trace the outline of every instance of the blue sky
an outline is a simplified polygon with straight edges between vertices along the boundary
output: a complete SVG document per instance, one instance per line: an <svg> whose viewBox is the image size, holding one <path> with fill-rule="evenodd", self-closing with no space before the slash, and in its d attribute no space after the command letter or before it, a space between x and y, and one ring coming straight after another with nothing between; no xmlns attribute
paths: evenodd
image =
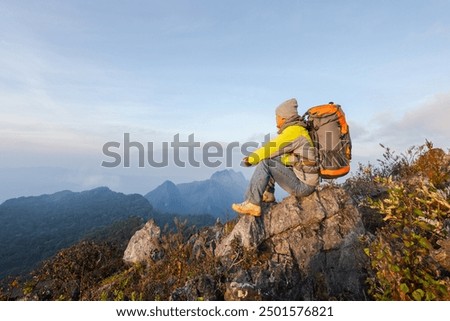
<svg viewBox="0 0 450 321"><path fill-rule="evenodd" d="M356 162L376 159L382 152L379 142L401 151L414 144L422 144L426 138L447 149L450 138L450 42L449 1L379 1L333 0L306 1L23 1L1 0L0 7L0 201L10 197L48 193L63 189L81 190L105 184L118 191L146 193L167 178L178 182L206 179L216 168L128 168L104 169L100 165L105 158L101 147L108 141L123 141L123 133L130 133L132 139L143 143L171 141L176 133L186 140L192 132L200 142L261 141L266 133L274 132L274 108L285 99L298 98L300 111L333 100L343 106L350 124ZM235 166L248 177L252 171Z"/></svg>

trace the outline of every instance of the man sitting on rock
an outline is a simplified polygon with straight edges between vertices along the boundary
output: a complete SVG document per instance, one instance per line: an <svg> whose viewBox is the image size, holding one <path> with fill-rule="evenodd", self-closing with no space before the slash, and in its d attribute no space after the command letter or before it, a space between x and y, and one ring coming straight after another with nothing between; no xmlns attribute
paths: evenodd
<svg viewBox="0 0 450 321"><path fill-rule="evenodd" d="M318 167L316 163L316 152L312 141L301 116L297 112L298 104L294 98L284 102L276 108L276 122L279 135L243 159L243 166L257 165L246 193L246 200L242 203L232 205L232 209L239 213L248 215L261 216L261 202L275 202L274 187L275 182L290 194L299 197L307 196L314 192L315 188L319 183Z"/></svg>

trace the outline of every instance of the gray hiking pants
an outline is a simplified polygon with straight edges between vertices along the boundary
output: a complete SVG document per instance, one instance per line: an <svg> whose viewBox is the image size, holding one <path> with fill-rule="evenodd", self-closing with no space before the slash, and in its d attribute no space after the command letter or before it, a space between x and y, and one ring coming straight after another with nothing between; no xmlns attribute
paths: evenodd
<svg viewBox="0 0 450 321"><path fill-rule="evenodd" d="M315 186L308 185L298 179L291 167L286 166L281 162L280 157L278 157L271 159L264 159L258 164L253 174L248 188L246 194L246 200L247 200L254 204L261 204L262 196L266 188L272 193L274 189L273 180L282 188L292 195L299 197L310 195L315 190Z"/></svg>

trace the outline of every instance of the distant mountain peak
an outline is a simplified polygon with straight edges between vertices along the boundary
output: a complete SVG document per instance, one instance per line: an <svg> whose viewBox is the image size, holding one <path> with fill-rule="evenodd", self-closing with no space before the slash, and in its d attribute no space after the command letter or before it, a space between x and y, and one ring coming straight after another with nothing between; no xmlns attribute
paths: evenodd
<svg viewBox="0 0 450 321"><path fill-rule="evenodd" d="M150 203L154 208L163 212L176 213L183 213L182 211L185 206L185 202L182 197L177 186L171 180L167 180L144 196Z"/></svg>
<svg viewBox="0 0 450 321"><path fill-rule="evenodd" d="M101 186L93 189L81 192L81 194L88 195L105 195L114 194L117 192L114 192L109 188L105 186ZM117 193L120 194L122 193Z"/></svg>
<svg viewBox="0 0 450 321"><path fill-rule="evenodd" d="M156 193L160 194L161 193L178 193L178 187L172 181L168 180L166 180L161 184L155 188L155 189L143 196L147 198L148 195L151 195Z"/></svg>
<svg viewBox="0 0 450 321"><path fill-rule="evenodd" d="M246 183L246 180L244 176L241 172L237 172L231 169L225 169L227 170L218 171L213 174L210 179L212 180L221 182L226 183L231 183L242 184Z"/></svg>
<svg viewBox="0 0 450 321"><path fill-rule="evenodd" d="M230 177L236 174L237 173L233 170L231 169L226 169L224 170L218 171L212 174L211 179L219 178L224 177Z"/></svg>
<svg viewBox="0 0 450 321"><path fill-rule="evenodd" d="M105 186L101 186L87 191L85 192L112 192L111 189Z"/></svg>
<svg viewBox="0 0 450 321"><path fill-rule="evenodd" d="M176 186L172 181L168 180L164 181L160 186L160 187L163 186L171 187L174 186L174 187Z"/></svg>
<svg viewBox="0 0 450 321"><path fill-rule="evenodd" d="M229 169L216 172L207 180L178 184L177 185L170 181L166 181L150 192L145 195L154 208L164 213L191 214L195 215L204 214L209 214L215 217L230 215L230 207L232 203L241 202L248 183L242 173Z"/></svg>

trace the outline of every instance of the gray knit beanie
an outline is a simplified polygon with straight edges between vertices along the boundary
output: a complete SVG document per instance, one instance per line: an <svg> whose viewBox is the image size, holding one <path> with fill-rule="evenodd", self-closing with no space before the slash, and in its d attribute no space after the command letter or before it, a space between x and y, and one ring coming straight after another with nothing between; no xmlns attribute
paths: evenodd
<svg viewBox="0 0 450 321"><path fill-rule="evenodd" d="M293 98L286 101L279 105L276 109L276 115L277 115L285 119L289 119L293 117L298 116L297 108L298 106L297 99Z"/></svg>

